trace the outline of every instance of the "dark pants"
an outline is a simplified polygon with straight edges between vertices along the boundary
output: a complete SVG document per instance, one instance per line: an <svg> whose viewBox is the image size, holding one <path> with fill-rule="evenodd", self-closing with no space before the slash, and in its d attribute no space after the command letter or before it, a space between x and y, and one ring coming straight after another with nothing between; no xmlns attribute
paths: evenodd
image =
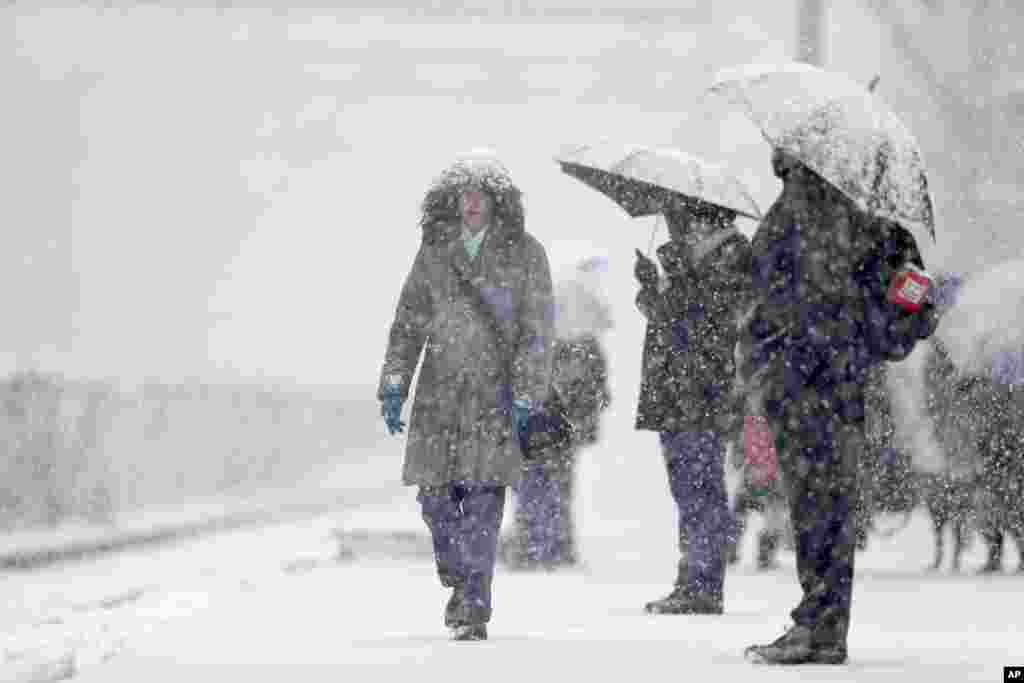
<svg viewBox="0 0 1024 683"><path fill-rule="evenodd" d="M840 400L833 392L809 391L800 398L793 400L782 412L775 424L787 426L777 436L777 447L795 535L798 576L804 596L791 615L796 624L809 627L819 643L845 645L849 627L854 567L854 526L859 497L858 460L865 447L862 401L854 392Z"/></svg>
<svg viewBox="0 0 1024 683"><path fill-rule="evenodd" d="M450 484L439 487L421 487L417 499L420 503L423 517L432 535L435 560L441 583L447 587L462 587L464 593L461 620L470 623L485 623L490 620L492 609L491 590L496 559L497 544L505 502L505 487Z"/></svg>
<svg viewBox="0 0 1024 683"><path fill-rule="evenodd" d="M667 468L670 490L677 507L679 544L682 557L678 582L685 592L692 595L706 595L720 600L723 592L726 553L734 537L734 526L726 491L723 462L724 456L722 444L718 436L710 431L664 432L660 435Z"/></svg>
<svg viewBox="0 0 1024 683"><path fill-rule="evenodd" d="M516 489L515 524L515 537L514 548L518 555L514 562L521 566L551 566L573 564L577 561L573 509L575 469L575 460L573 452L563 452L554 457L525 464L520 483Z"/></svg>
<svg viewBox="0 0 1024 683"><path fill-rule="evenodd" d="M1001 570L1003 560L1003 549L1006 535L1001 528L987 528L981 533L987 547L987 558L984 568L990 570ZM1024 571L1024 530L1013 528L1009 532L1016 544L1020 558L1019 563L1020 570Z"/></svg>

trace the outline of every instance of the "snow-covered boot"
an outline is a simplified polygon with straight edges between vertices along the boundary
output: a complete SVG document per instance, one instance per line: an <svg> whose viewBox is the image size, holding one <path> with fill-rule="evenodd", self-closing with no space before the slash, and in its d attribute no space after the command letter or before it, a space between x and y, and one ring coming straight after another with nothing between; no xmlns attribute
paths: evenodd
<svg viewBox="0 0 1024 683"><path fill-rule="evenodd" d="M815 642L813 631L806 626L796 625L771 644L750 646L745 651L745 657L750 661L761 664L792 665L805 664L824 664L835 665L844 664L847 660L847 651L845 643L835 643Z"/></svg>
<svg viewBox="0 0 1024 683"><path fill-rule="evenodd" d="M685 559L679 562L677 566L677 576L673 590L663 598L646 603L645 611L650 614L723 614L723 599L720 593L713 595L706 592L692 592L686 589L689 569Z"/></svg>
<svg viewBox="0 0 1024 683"><path fill-rule="evenodd" d="M446 605L444 621L447 627L452 628L461 624L463 620L462 615L464 604L464 583L458 583L453 587L453 591Z"/></svg>
<svg viewBox="0 0 1024 683"><path fill-rule="evenodd" d="M679 587L664 598L650 602L645 605L645 611L651 614L672 614L676 615L689 614L702 614L719 615L723 613L723 603L721 598L705 594L691 595Z"/></svg>
<svg viewBox="0 0 1024 683"><path fill-rule="evenodd" d="M481 623L479 624L464 624L452 628L451 640L455 641L486 641L488 637L486 624Z"/></svg>

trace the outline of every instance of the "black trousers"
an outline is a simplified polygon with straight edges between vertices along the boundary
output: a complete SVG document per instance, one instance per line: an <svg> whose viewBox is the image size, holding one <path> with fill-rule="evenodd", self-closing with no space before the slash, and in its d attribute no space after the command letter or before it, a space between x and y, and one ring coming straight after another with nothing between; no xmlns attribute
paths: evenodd
<svg viewBox="0 0 1024 683"><path fill-rule="evenodd" d="M823 390L807 386L781 405L772 422L776 427L776 443L794 531L798 577L803 593L802 599L791 613L794 623L812 628L816 642L823 644L845 644L849 630L853 585L855 548L854 533L859 494L858 461L866 446L862 395L853 387L846 385L839 390Z"/></svg>
<svg viewBox="0 0 1024 683"><path fill-rule="evenodd" d="M459 608L464 612L460 618L469 623L487 623L492 616L492 585L496 561L498 535L502 521L506 491L504 486L450 484L436 487L421 486L417 498L420 503L423 518L431 532L436 566L441 583L446 587L461 586L464 590L464 604Z"/></svg>

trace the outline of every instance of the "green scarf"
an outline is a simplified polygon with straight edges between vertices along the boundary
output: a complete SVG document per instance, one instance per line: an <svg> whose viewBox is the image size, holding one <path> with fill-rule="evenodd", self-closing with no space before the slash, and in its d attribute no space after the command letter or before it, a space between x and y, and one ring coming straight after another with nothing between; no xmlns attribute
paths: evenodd
<svg viewBox="0 0 1024 683"><path fill-rule="evenodd" d="M465 248L471 261L474 260L482 244L484 238L488 229L487 227L480 230L475 236L471 236L466 228L463 227L462 237Z"/></svg>

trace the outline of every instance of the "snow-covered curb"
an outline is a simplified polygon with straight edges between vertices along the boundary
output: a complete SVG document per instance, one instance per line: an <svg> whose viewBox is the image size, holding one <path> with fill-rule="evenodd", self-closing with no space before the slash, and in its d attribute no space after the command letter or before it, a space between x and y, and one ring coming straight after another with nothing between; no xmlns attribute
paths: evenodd
<svg viewBox="0 0 1024 683"><path fill-rule="evenodd" d="M246 499L223 499L168 508L146 510L108 525L67 525L55 529L14 533L0 536L0 570L26 570L137 546L178 540L203 534L288 521L329 511L379 501L393 495L391 491L358 488L350 489L293 489Z"/></svg>

